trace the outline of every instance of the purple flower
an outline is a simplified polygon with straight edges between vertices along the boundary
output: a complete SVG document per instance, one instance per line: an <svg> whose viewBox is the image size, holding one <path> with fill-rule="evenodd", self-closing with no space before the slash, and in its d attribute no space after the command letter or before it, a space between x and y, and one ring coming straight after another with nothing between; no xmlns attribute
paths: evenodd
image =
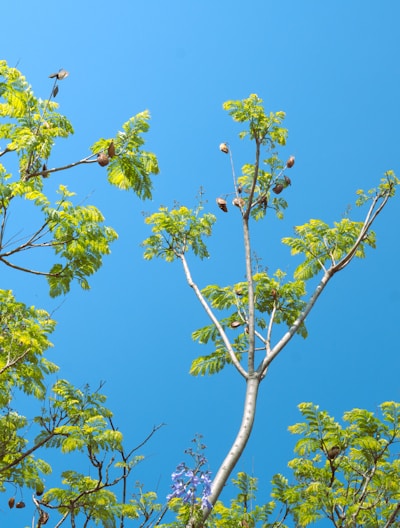
<svg viewBox="0 0 400 528"><path fill-rule="evenodd" d="M211 493L211 484L210 471L201 469L207 462L206 457L199 452L206 447L199 442L199 436L194 440L197 444L197 452L191 448L186 450L185 453L191 456L195 462L194 469L188 467L185 463L181 462L171 476L172 480L172 491L167 497L168 501L174 498L179 498L185 503L195 504L197 498L201 498L201 503L203 508L211 509L212 506L208 499Z"/></svg>

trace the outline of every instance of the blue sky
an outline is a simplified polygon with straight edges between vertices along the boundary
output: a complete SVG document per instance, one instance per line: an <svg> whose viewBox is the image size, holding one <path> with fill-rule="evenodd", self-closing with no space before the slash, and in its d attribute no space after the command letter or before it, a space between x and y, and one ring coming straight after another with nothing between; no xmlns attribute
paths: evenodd
<svg viewBox="0 0 400 528"><path fill-rule="evenodd" d="M74 123L75 136L56 145L51 166L80 159L89 154L88 147L100 137L111 137L131 115L149 108L152 118L146 146L158 156L161 172L155 179L153 201L145 203L108 185L100 167L89 166L58 174L56 179L78 193L78 199L97 205L120 235L102 269L91 281L91 292L81 291L76 285L65 299L49 300L45 281L1 269L0 287L13 289L19 300L54 311L58 324L50 357L61 367L60 375L79 385L88 382L94 387L103 379L109 404L130 445L138 445L156 423L167 424L143 450L148 457L136 474L150 488L158 487L161 496L168 494L169 476L196 432L203 433L212 472L216 470L240 423L244 382L230 370L216 377L193 379L188 373L191 359L207 351L191 341L191 332L207 322L177 263L144 262L140 243L149 233L141 215L177 201L192 206L201 185L206 192L207 208L219 217L210 245L211 257L207 262L193 262L193 276L200 286L242 280L243 271L239 215L225 215L216 208L215 197L228 191L231 179L228 159L217 150L221 140L231 144L237 171L254 157L250 144L237 139L238 128L222 109L222 102L258 93L270 111L285 110L290 139L281 156L297 156L286 197L290 206L283 222L271 218L257 229L253 244L265 267L292 272L296 264L279 239L292 234L292 227L318 217L330 223L338 219L354 201L356 189L373 187L388 168L400 173L398 124L400 120L398 23L400 6L396 1L229 1L131 1L64 3L15 1L2 7L1 56L25 74L37 96L48 97L53 83L47 76L63 66L71 75L60 84L59 109ZM264 489L275 472L289 473L285 465L292 456L293 440L286 427L300 419L296 404L310 400L340 418L344 411L358 406L374 410L384 400L399 400L398 317L400 310L400 288L396 277L399 267L399 201L396 197L375 224L378 248L337 276L307 321L309 339L296 338L273 365L262 389L253 436L237 469L255 473Z"/></svg>

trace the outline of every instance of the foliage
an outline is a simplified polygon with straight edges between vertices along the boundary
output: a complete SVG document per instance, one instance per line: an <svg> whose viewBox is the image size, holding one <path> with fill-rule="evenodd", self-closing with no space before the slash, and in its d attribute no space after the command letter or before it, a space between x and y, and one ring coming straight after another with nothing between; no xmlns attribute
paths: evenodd
<svg viewBox="0 0 400 528"><path fill-rule="evenodd" d="M257 479L241 472L231 481L239 491L228 506L218 499L205 524L210 528L225 528L242 527L287 528L294 526L301 528L312 526L325 519L335 528L366 527L373 528L397 526L400 515L400 464L399 460L400 420L400 403L385 402L380 405L380 417L364 409L354 409L343 414L344 426L311 402L298 405L304 421L288 427L290 432L300 437L295 446L295 451L298 456L289 462L288 466L292 470L294 483L290 484L288 479L280 473L272 478L272 500L262 504L257 496ZM173 504L180 523L169 523L168 527L181 526L187 523L189 512L183 501Z"/></svg>
<svg viewBox="0 0 400 528"><path fill-rule="evenodd" d="M200 217L202 207L200 206L194 211L183 206L179 207L170 211L167 207L161 207L160 212L152 214L145 219L146 224L152 225L152 231L154 234L143 242L145 249L144 255L145 259L150 260L156 257L160 257L170 262L183 255L191 248L194 254L202 259L209 256L207 248L202 237L207 237L211 235L212 231L212 227L216 220L216 218L213 214L207 213Z"/></svg>
<svg viewBox="0 0 400 528"><path fill-rule="evenodd" d="M107 168L108 180L120 189L131 190L141 199L151 198L152 183L150 175L159 173L155 155L142 149L144 142L142 136L148 129L149 112L145 111L127 121L115 138L100 139L91 147L93 154L76 162L61 167L49 168L51 152L56 139L68 137L74 130L67 119L57 112L58 105L54 100L56 93L54 87L48 100L42 100L35 97L31 88L17 69L8 67L5 61L0 61L0 113L4 122L0 126L0 140L6 140L6 148L0 152L0 157L10 158L10 166L14 161L10 156L16 156L19 170L14 176L0 163L0 262L15 269L48 277L51 297L69 292L72 281L77 280L83 289L89 288L88 278L101 267L103 256L110 253L110 244L118 237L113 229L103 224L104 219L100 211L93 205L75 205L72 200L74 193L68 190L67 186L60 184L57 191L60 197L53 206L45 192L47 180L56 172L69 169L80 164L98 164ZM30 250L51 249L56 261L46 270L38 270L18 263L17 256L22 254ZM18 204L18 199L33 205L39 215L35 216L36 226L29 226L29 234L24 226L16 226L13 222L13 210ZM24 233L16 239L15 232Z"/></svg>
<svg viewBox="0 0 400 528"><path fill-rule="evenodd" d="M126 451L122 434L114 425L112 412L105 406L106 398L99 390L91 391L89 387L79 388L61 378L54 382L51 377L59 368L44 356L52 344L49 338L56 324L45 310L24 304L16 299L12 291L1 289L0 294L0 491L7 493L9 507L21 509L27 506L22 498L34 491L30 511L33 515L32 524L39 528L49 521L56 527L68 522L72 527L93 524L109 528L138 517L143 503L155 502L155 497L145 493L141 493L141 501L128 497L127 484L129 476L142 457L135 455L136 448ZM145 111L128 120L114 138L100 139L92 147L92 155L60 167L49 167L55 141L73 134L73 128L67 118L58 113L58 104L54 101L59 89L59 83L69 75L64 71L51 75L55 80L48 100L37 99L21 73L0 60L0 140L6 144L0 155L0 262L18 271L46 277L52 297L68 293L74 280L84 289L89 288L88 278L101 268L103 256L110 254L110 245L118 236L111 227L105 226L102 214L94 205L74 204L75 194L63 184L58 185L58 198L52 203L49 181L56 173L84 164L106 167L109 182L121 189L132 190L141 199L150 198L152 187L151 176L159 172L155 155L142 149L145 141L142 136L149 128L149 113ZM52 472L50 451L58 454L58 466L63 467L60 483L48 477ZM39 271L28 263L32 251L44 253ZM17 223L20 218L26 219L29 214L29 233L26 225ZM55 487L48 488L48 481L57 483ZM25 215L17 214L22 207ZM75 465L86 470L74 470Z"/></svg>
<svg viewBox="0 0 400 528"><path fill-rule="evenodd" d="M192 338L211 349L193 361L190 372L194 375L214 374L231 365L245 379L246 389L242 421L237 436L211 482L201 444L187 452L194 460L194 469L181 462L173 476L173 486L165 507L158 503L156 493L144 491L140 482L129 499L128 478L141 457L124 448L122 433L117 429L100 389L78 388L63 378L50 385L57 367L45 357L55 323L46 311L17 301L11 290L0 290L0 404L0 489L9 495L9 507L24 508L24 500L15 500L33 489L34 520L38 528L50 520L58 527L68 521L72 527L94 524L109 528L140 518L141 526L159 524L168 509L177 515L172 525L232 527L281 526L290 515L298 527L308 525L325 516L337 526L391 526L399 515L399 466L392 448L398 440L398 403L382 403L383 421L366 411L354 410L344 416L350 425L345 429L311 403L300 406L306 422L292 426L291 431L302 436L296 447L299 457L290 462L296 482L293 486L281 474L273 477L274 499L283 505L283 516L270 523L275 501L254 507L256 479L240 472L233 482L240 492L227 508L218 498L244 450L253 428L259 388L271 364L296 334L307 338L305 320L332 277L376 243L372 225L400 183L392 171L387 171L377 187L368 191L358 190L356 205L368 209L363 222L344 218L330 226L318 218L296 227L294 237L285 237L282 242L303 259L292 279L279 269L271 273L255 265L250 234L253 223L267 219L269 209L281 220L289 203L281 196L292 182L287 173L294 165L294 156L283 162L279 150L287 144L288 131L283 126L284 112L265 112L262 99L252 93L247 99L224 102L224 108L241 127L239 138L251 140L255 150L255 162L245 163L237 177L229 144L220 144L221 152L230 156L233 185L225 196L234 195L233 205L242 222L245 260L236 282L228 285L211 284L199 289L188 266L191 254L202 259L210 257L206 243L217 217L201 202L193 209L176 203L172 208L163 206L144 220L153 232L143 243L145 259L161 258L168 262L181 261L186 280L210 319L210 324L194 331ZM149 114L146 110L127 120L114 137L97 139L91 147L91 155L62 166L50 167L54 143L73 134L72 124L59 111L55 98L68 72L63 70L50 76L55 81L48 99L37 98L21 73L0 60L0 138L6 145L0 152L0 263L16 270L46 277L51 297L68 293L74 281L87 290L90 276L97 272L117 235L94 205L75 204L75 194L64 184L58 185L57 200L51 199L48 182L56 173L91 163L106 172L109 183L123 190L131 190L140 200L152 197L152 176L159 172L155 154L145 151L143 135L149 130ZM45 449L64 455L60 485L47 488L45 478L52 470ZM28 232L13 213L20 206L32 216ZM34 251L45 255L39 270L29 261ZM29 419L19 409L21 402L32 405ZM227 214L226 199L218 196L217 205Z"/></svg>
<svg viewBox="0 0 400 528"><path fill-rule="evenodd" d="M267 522L275 506L275 502L271 501L261 506L255 504L258 486L257 479L248 475L243 472L239 472L236 478L231 480L239 491L236 497L230 501L229 507L224 505L222 501L218 501L213 510L212 516L208 525L218 528L228 528L238 526L242 526L248 528L253 528L260 524L265 527L271 526Z"/></svg>
<svg viewBox="0 0 400 528"><path fill-rule="evenodd" d="M367 526L372 528L396 526L400 517L400 468L398 444L400 439L400 403L386 402L380 405L381 418L366 410L354 409L344 414L344 421L348 423L347 427L343 427L326 412L319 410L318 406L308 403L299 404L299 408L305 420L288 428L291 432L301 436L294 450L299 456L289 462L296 484L289 484L287 479L281 475L274 475L272 496L285 506L286 514L293 518L296 526L305 527L326 518L336 527L358 527Z"/></svg>
<svg viewBox="0 0 400 528"><path fill-rule="evenodd" d="M211 213L198 213L204 209L202 204L194 211L178 204L172 210L164 206L145 219L154 233L143 242L145 259L162 258L168 262L181 261L186 279L210 319L210 324L196 330L192 334L193 339L212 350L193 361L190 371L193 375L217 374L227 366L233 366L247 382L242 421L235 439L214 477L208 499L210 506L203 504L203 517L199 519L197 510L187 519L188 509L178 504L178 520L193 525L204 523L212 511L217 508L218 497L245 448L253 427L259 385L266 376L270 365L296 334L307 337L305 320L323 291L334 275L343 269L356 257L364 258L367 246L375 248L376 236L370 227L394 193L400 182L391 170L386 172L378 187L367 192L358 189L356 206L368 206L364 221L355 221L345 217L330 227L324 220L316 219L295 227L295 237L284 237L282 243L290 247L292 255L303 255L303 260L294 273L292 281L279 269L271 274L255 265L250 234L252 222L264 219L271 208L280 220L288 203L280 196L292 182L286 173L294 166L295 158L291 155L285 164L279 157L279 148L287 144L287 131L282 125L285 116L284 111L265 113L262 99L252 93L247 99L227 101L223 106L235 121L244 126L238 134L241 139L247 138L255 144L255 163L244 163L240 176L236 176L232 154L228 142L220 145L221 152L229 155L232 171L233 187L225 195L235 195L232 203L241 216L243 232L246 278L230 285L209 284L201 289L192 276L189 263L190 251L201 258L210 256L204 241L210 234L215 218ZM226 199L220 196L216 200L218 206L225 214L229 212ZM303 508L311 509L303 494L302 499ZM277 328L283 325L285 331L279 336ZM310 280L317 276L319 280L316 287ZM311 294L307 293L306 285L311 284Z"/></svg>

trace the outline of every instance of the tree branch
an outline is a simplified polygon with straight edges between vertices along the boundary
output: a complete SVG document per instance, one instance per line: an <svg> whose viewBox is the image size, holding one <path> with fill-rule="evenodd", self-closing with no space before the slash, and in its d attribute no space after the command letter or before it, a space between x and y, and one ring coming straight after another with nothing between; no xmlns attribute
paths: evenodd
<svg viewBox="0 0 400 528"><path fill-rule="evenodd" d="M22 267L15 264L13 264L7 260L3 257L0 257L0 261L4 263L6 265L14 269L32 274L37 275L48 277L59 277L62 273L62 271L58 273L43 272Z"/></svg>
<svg viewBox="0 0 400 528"><path fill-rule="evenodd" d="M253 427L257 400L258 391L260 380L258 376L253 375L246 380L246 391L242 421L237 435L226 457L220 467L211 485L211 494L208 498L209 502L214 506L220 494L235 466L242 454L245 448ZM203 520L204 522L212 510L203 508Z"/></svg>
<svg viewBox="0 0 400 528"><path fill-rule="evenodd" d="M194 291L198 299L201 304L218 331L229 354L231 361L238 371L243 377L247 379L248 374L242 366L237 358L235 353L227 336L222 326L219 321L214 314L198 287L194 282L191 276L189 268L186 260L184 254L178 254L178 256L181 260L183 266L186 279L189 285Z"/></svg>
<svg viewBox="0 0 400 528"><path fill-rule="evenodd" d="M384 528L387 528L392 525L398 516L400 512L400 501L392 513L384 526Z"/></svg>
<svg viewBox="0 0 400 528"><path fill-rule="evenodd" d="M76 162L71 163L64 166L59 167L50 169L45 168L47 169L44 171L39 171L29 174L25 177L25 181L26 181L34 177L41 176L43 176L43 172L47 175L51 173L53 173L65 170L75 167L81 164L88 164L97 162L97 159L91 159L96 156L97 158L97 154L93 154Z"/></svg>

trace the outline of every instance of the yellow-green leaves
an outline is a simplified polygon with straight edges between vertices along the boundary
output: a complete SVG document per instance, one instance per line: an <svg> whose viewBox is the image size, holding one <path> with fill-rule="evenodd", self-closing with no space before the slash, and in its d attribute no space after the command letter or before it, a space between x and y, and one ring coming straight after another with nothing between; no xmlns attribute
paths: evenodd
<svg viewBox="0 0 400 528"><path fill-rule="evenodd" d="M44 352L52 345L48 337L55 327L55 323L44 310L27 307L24 303L17 302L10 290L0 290L0 376L1 380L0 389L0 405L6 405L10 398L10 393L15 386L27 394L31 394L40 399L44 397L46 389L44 379L47 374L58 370L55 365L43 357Z"/></svg>
<svg viewBox="0 0 400 528"><path fill-rule="evenodd" d="M273 496L285 505L296 525L307 527L319 519L326 517L339 526L388 526L387 521L397 508L400 492L400 466L397 455L397 444L400 437L399 421L400 403L386 402L381 405L382 417L363 409L354 409L344 414L344 420L350 424L344 428L326 412L311 403L300 404L299 408L306 421L290 427L291 432L302 437L296 444L295 451L299 456L288 463L292 470L295 483L291 484L281 475L276 475L273 479Z"/></svg>
<svg viewBox="0 0 400 528"><path fill-rule="evenodd" d="M358 197L356 203L357 206L362 206L367 202L378 196L382 197L386 195L392 198L395 194L397 186L400 184L400 180L396 177L394 171L390 170L385 172L384 176L381 180L378 188L372 188L366 192L360 188L356 193Z"/></svg>
<svg viewBox="0 0 400 528"><path fill-rule="evenodd" d="M48 274L48 280L50 287L50 293L53 297L69 291L71 281L76 279L82 288L89 289L87 277L93 274L101 267L103 255L110 254L110 243L117 238L116 232L109 227L102 225L104 218L98 209L93 206L75 206L69 201L64 198L68 196L65 189L60 189L63 198L58 202L57 208L45 207L43 211L46 219L46 225L52 237L48 245L52 247L56 255L62 261L53 265Z"/></svg>
<svg viewBox="0 0 400 528"><path fill-rule="evenodd" d="M26 178L40 170L43 163L49 157L56 138L66 137L74 132L68 119L57 112L58 104L53 101L37 99L25 79L17 69L8 67L6 61L0 61L0 115L5 123L0 126L0 139L7 139L6 151L15 151L18 156L21 177Z"/></svg>
<svg viewBox="0 0 400 528"><path fill-rule="evenodd" d="M117 133L116 138L105 139L101 139L94 144L91 148L92 152L96 154L102 153L108 161L107 166L108 181L120 189L125 190L133 190L138 197L142 199L147 199L151 198L152 185L151 174L156 175L159 171L157 158L153 153L145 151L141 149L144 143L142 134L148 131L150 115L148 111L144 111L133 117L123 124L123 130Z"/></svg>
<svg viewBox="0 0 400 528"><path fill-rule="evenodd" d="M218 501L214 506L212 514L213 525L217 528L250 527L260 526L267 527L272 527L273 525L267 522L271 513L275 506L274 502L268 502L260 506L255 505L258 486L258 479L255 478L243 472L239 472L236 478L232 478L232 483L237 490L237 496L230 501L229 507L224 505L222 501Z"/></svg>
<svg viewBox="0 0 400 528"><path fill-rule="evenodd" d="M274 113L266 114L263 105L263 100L255 94L251 94L248 98L241 100L234 100L228 101L223 104L223 108L230 114L235 121L242 123L248 123L248 128L239 134L242 139L248 135L250 139L254 139L260 143L270 142L272 146L276 143L280 145L285 145L287 136L287 129L280 126L285 117L285 113L281 111Z"/></svg>
<svg viewBox="0 0 400 528"><path fill-rule="evenodd" d="M306 293L304 281L300 280L285 282L285 274L281 270L277 270L273 276L269 276L267 272L260 272L253 275L255 319L255 329L259 346L258 351L265 354L265 346L271 335L272 326L282 324L289 328L299 316L306 304L303 299ZM231 346L239 360L248 352L249 342L248 332L249 328L249 312L248 285L246 281L229 286L207 285L201 292L212 308L223 312L224 316L219 318L221 326L230 339ZM215 325L211 324L195 330L192 334L192 338L202 344L212 343L214 351L209 354L201 356L192 362L190 373L194 375L216 374L227 365L232 363L226 347ZM307 337L307 331L304 323L299 326L298 332L303 338Z"/></svg>
<svg viewBox="0 0 400 528"><path fill-rule="evenodd" d="M29 256L25 266L17 269L33 273L39 273L46 276L49 283L51 296L56 296L68 292L72 281L76 279L83 288L89 288L87 278L98 270L102 263L102 257L110 253L110 244L117 236L114 230L109 227L103 225L104 218L98 209L93 206L74 205L70 199L75 195L64 186L60 185L58 192L62 197L56 202L55 207L51 206L47 197L41 190L43 186L40 179L32 178L27 181L19 180L0 187L0 192L4 193L2 202L5 206L2 212L7 218L8 208L11 198L19 196L31 201L42 211L42 223L37 226L36 230L14 242L9 243L7 248L2 248L0 239L0 260L12 266L14 254L34 248L51 249L58 261L46 269L34 270L29 267Z"/></svg>
<svg viewBox="0 0 400 528"><path fill-rule="evenodd" d="M316 219L312 219L307 223L303 225L294 227L294 230L298 238L286 237L282 239L282 242L290 247L292 255L303 254L305 258L303 262L298 266L294 274L295 278L306 280L314 276L327 267L326 266L327 261L333 267L344 257L349 253L357 241L364 223L353 221L347 218L343 218L340 222L335 222L333 228L321 220ZM375 248L375 233L371 230L368 235L359 244L354 256L361 258L365 257L365 245Z"/></svg>
<svg viewBox="0 0 400 528"><path fill-rule="evenodd" d="M160 207L159 212L151 215L145 219L146 224L152 225L152 231L154 234L145 240L142 244L145 248L144 255L145 259L150 260L156 257L160 257L170 262L183 255L190 249L201 259L210 256L202 237L210 236L212 231L212 227L217 218L213 214L207 213L200 215L201 209L200 207L194 211L183 206L170 210L166 207Z"/></svg>

